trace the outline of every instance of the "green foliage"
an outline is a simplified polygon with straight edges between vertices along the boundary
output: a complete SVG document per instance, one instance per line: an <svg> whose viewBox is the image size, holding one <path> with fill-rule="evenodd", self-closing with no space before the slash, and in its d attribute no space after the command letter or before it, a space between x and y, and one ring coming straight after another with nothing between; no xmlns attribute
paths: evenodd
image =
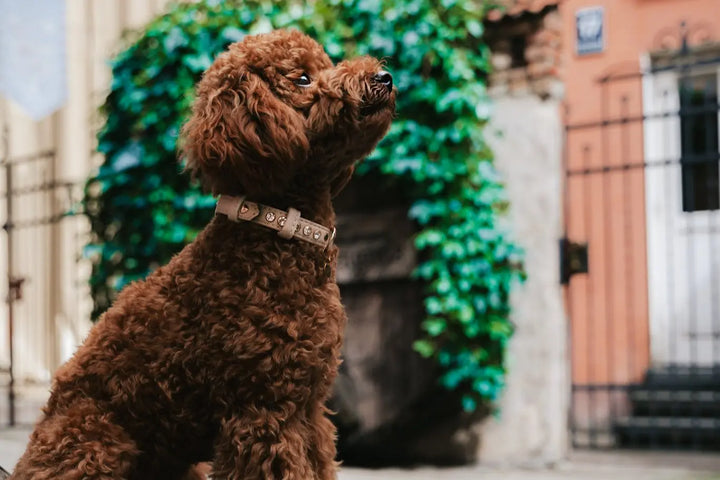
<svg viewBox="0 0 720 480"><path fill-rule="evenodd" d="M116 291L132 280L141 278L191 240L210 218L213 199L203 195L178 170L175 148L179 128L189 113L194 84L215 55L244 35L292 25L320 40L333 60L364 53L385 59L398 87L398 117L386 139L359 169L360 174L375 171L413 181L415 199L409 214L421 228L414 242L423 259L415 274L426 286L424 336L413 344L419 354L436 360L443 367L442 385L463 392L463 406L467 411L496 398L503 385L505 349L514 329L509 321L509 294L513 283L522 278L521 253L508 237L502 215L508 205L482 133L491 110L485 89L489 52L482 39L486 2L466 0L333 0L314 4L252 0L239 3L229 0L177 5L166 15L153 21L139 38L113 60L113 87L102 110L108 118L98 137L105 162L86 187L85 207L92 224L93 238L86 251L94 263L91 284L96 316L107 308Z"/></svg>

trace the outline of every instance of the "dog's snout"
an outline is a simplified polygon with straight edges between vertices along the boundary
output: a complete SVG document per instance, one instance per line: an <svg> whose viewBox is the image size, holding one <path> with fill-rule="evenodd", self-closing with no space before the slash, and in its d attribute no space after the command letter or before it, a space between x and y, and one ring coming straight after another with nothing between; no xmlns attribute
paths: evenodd
<svg viewBox="0 0 720 480"><path fill-rule="evenodd" d="M386 71L382 70L373 76L374 81L386 86L390 90L392 90L393 83L393 79L391 74Z"/></svg>

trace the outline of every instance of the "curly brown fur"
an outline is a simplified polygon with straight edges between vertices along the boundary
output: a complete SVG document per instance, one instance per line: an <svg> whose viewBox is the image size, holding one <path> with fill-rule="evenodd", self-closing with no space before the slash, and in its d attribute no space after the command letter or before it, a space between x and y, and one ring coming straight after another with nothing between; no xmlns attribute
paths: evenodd
<svg viewBox="0 0 720 480"><path fill-rule="evenodd" d="M49 401L12 479L172 479L200 477L191 466L200 461L212 461L214 479L326 480L335 478L335 431L324 406L337 370L345 317L334 278L336 247L325 252L310 243L282 239L272 230L218 216L178 255L147 278L124 289L71 360L57 371ZM394 91L376 78L381 66L375 59L362 58L333 65L318 43L295 31L280 31L246 38L218 57L199 84L192 116L183 130L183 146L189 169L215 194L247 194L249 199L282 208L295 207L308 219L327 226L335 224L331 198L349 180L355 162L370 152L386 132L394 113ZM309 86L298 85L304 72L312 78Z"/></svg>

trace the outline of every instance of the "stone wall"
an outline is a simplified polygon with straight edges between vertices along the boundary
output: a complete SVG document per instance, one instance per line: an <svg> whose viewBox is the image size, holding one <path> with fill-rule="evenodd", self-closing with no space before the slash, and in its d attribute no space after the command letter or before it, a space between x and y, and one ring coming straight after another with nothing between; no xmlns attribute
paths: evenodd
<svg viewBox="0 0 720 480"><path fill-rule="evenodd" d="M526 14L513 17L503 17L486 25L486 40L492 52L491 60L493 71L490 77L490 92L495 96L532 94L544 99L561 96L561 84L558 80L561 62L562 19L557 8L548 8L537 14Z"/></svg>

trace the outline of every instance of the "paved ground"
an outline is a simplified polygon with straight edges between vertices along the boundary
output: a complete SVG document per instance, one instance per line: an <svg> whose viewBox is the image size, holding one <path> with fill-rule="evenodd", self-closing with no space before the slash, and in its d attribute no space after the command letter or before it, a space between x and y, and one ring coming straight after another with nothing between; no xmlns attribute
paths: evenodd
<svg viewBox="0 0 720 480"><path fill-rule="evenodd" d="M558 465L551 469L517 469L480 467L449 469L422 468L413 470L367 470L348 468L342 470L338 480L529 480L720 480L720 455L703 454L612 452L614 453L574 453L569 460ZM6 468L12 467L22 453L29 433L28 429L0 429L0 464Z"/></svg>
<svg viewBox="0 0 720 480"><path fill-rule="evenodd" d="M570 459L550 469L495 468L479 467L456 469L443 469L389 470L375 471L348 469L341 473L340 480L497 480L720 480L720 455L704 454L700 455L694 454L622 452L610 453L573 453Z"/></svg>
<svg viewBox="0 0 720 480"><path fill-rule="evenodd" d="M494 469L481 467L457 469L444 469L392 470L373 471L349 469L341 472L340 480L377 480L381 479L394 480L715 480L720 479L720 473L694 471L679 467L667 467L659 468L646 465L626 466L609 465L598 461L571 461L551 469Z"/></svg>
<svg viewBox="0 0 720 480"><path fill-rule="evenodd" d="M23 452L26 441L29 434L29 430L4 429L0 428L0 466L4 467L5 469L10 470L14 465Z"/></svg>

